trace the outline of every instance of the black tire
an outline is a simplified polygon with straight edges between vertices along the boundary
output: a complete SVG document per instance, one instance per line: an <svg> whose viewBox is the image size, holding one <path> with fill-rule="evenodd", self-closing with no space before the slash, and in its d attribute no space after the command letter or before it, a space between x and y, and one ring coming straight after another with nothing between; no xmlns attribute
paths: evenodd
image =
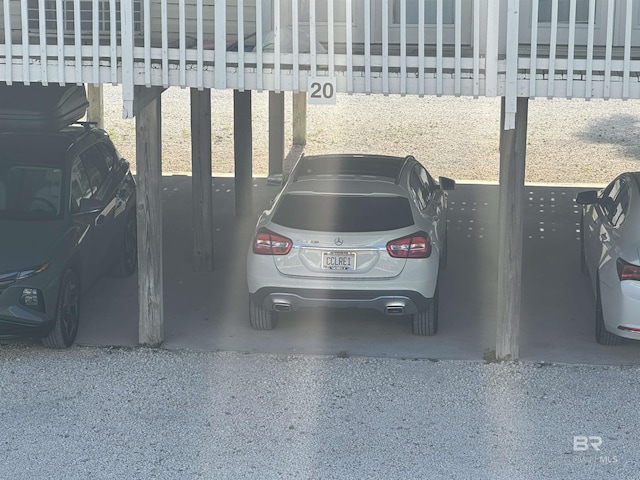
<svg viewBox="0 0 640 480"><path fill-rule="evenodd" d="M412 331L414 335L427 336L431 336L436 334L438 329L438 288L436 287L433 298L427 310L420 312L417 314L412 315Z"/></svg>
<svg viewBox="0 0 640 480"><path fill-rule="evenodd" d="M583 274L587 274L588 272L586 261L584 246L584 235L583 226L584 214L581 214L580 225L580 269Z"/></svg>
<svg viewBox="0 0 640 480"><path fill-rule="evenodd" d="M125 225L122 239L116 263L111 271L111 275L117 277L129 277L136 271L138 255L137 240L137 220L136 213L134 210L127 218Z"/></svg>
<svg viewBox="0 0 640 480"><path fill-rule="evenodd" d="M80 309L79 311L80 295L80 286L76 274L71 270L67 270L64 275L60 285L54 326L48 335L42 339L43 345L49 348L63 349L72 345L77 335L79 323Z"/></svg>
<svg viewBox="0 0 640 480"><path fill-rule="evenodd" d="M277 325L277 312L267 310L255 305L253 301L249 300L249 305L250 321L251 327L257 330L273 330Z"/></svg>
<svg viewBox="0 0 640 480"><path fill-rule="evenodd" d="M595 337L598 344L612 346L619 346L623 341L622 337L620 337L606 330L601 300L599 284L599 278L597 284L595 322Z"/></svg>

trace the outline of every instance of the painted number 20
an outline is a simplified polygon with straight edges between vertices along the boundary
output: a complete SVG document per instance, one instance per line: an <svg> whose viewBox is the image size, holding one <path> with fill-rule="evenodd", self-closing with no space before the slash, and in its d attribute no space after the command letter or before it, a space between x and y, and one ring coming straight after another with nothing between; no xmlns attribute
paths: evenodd
<svg viewBox="0 0 640 480"><path fill-rule="evenodd" d="M332 83L325 83L323 84L319 82L313 82L311 85L311 98L316 99L331 99L334 95L334 87Z"/></svg>

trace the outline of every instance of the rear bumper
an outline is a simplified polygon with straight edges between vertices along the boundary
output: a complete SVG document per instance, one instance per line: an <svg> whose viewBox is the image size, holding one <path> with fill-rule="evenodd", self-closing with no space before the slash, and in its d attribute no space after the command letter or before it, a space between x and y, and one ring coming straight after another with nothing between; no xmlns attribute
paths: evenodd
<svg viewBox="0 0 640 480"><path fill-rule="evenodd" d="M376 310L386 314L396 315L413 314L427 310L433 300L413 291L339 290L304 289L300 288L285 289L272 287L264 287L249 295L252 302L265 309L282 312L287 311L294 311L300 308L359 308Z"/></svg>

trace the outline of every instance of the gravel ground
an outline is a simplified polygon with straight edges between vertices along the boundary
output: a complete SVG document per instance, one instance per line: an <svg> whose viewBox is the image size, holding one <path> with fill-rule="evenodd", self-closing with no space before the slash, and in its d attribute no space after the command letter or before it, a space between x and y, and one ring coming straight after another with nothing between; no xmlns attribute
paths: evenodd
<svg viewBox="0 0 640 480"><path fill-rule="evenodd" d="M433 174L450 176L458 180L497 181L499 169L500 100L495 98L415 97L350 95L338 94L336 106L309 105L306 154L354 152L399 155L412 154L423 161ZM640 159L640 144L638 132L640 113L639 101L601 100L588 101L538 98L530 101L527 154L527 182L572 184L577 183L604 184L620 172L637 170ZM189 90L172 87L162 94L163 136L163 168L166 173L181 173L191 171ZM233 92L212 90L212 150L215 174L233 173ZM135 121L121 119L122 104L120 87L105 86L105 125L123 154L135 161ZM254 172L258 175L266 174L268 162L268 94L255 92L253 96ZM286 93L286 145L291 146L291 93Z"/></svg>
<svg viewBox="0 0 640 480"><path fill-rule="evenodd" d="M248 479L468 479L637 479L640 460L637 438L640 422L635 405L640 394L639 368L526 364L502 364L308 356L280 356L236 353L201 353L138 349L103 349L75 347L65 351L50 351L34 345L6 342L0 345L0 419L2 427L0 478L13 479ZM574 436L601 436L600 450L574 451Z"/></svg>

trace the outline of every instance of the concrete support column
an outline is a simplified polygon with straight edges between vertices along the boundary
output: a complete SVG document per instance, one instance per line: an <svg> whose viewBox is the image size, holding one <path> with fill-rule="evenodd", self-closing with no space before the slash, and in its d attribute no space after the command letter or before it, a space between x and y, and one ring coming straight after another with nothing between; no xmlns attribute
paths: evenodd
<svg viewBox="0 0 640 480"><path fill-rule="evenodd" d="M528 98L518 98L515 129L511 130L504 130L505 110L505 99L503 96L501 106L500 167L499 229L498 299L496 358L503 360L517 360L519 356L519 340L521 305L523 240L524 189L528 104Z"/></svg>
<svg viewBox="0 0 640 480"><path fill-rule="evenodd" d="M87 97L89 104L87 112L87 120L90 122L96 122L98 128L104 129L104 112L103 89L103 85L96 86L92 84L87 84Z"/></svg>
<svg viewBox="0 0 640 480"><path fill-rule="evenodd" d="M143 87L136 87L134 98L134 105L138 97L147 97L136 113L136 139L137 191L138 271L139 311L139 344L158 346L163 340L163 264L162 241L162 211L161 204L162 182L161 147L161 109L160 90L149 92ZM156 96L148 97L153 92Z"/></svg>
<svg viewBox="0 0 640 480"><path fill-rule="evenodd" d="M285 133L284 129L285 123L285 96L284 92L273 92L269 91L269 175L277 174L283 172L283 166L285 155Z"/></svg>
<svg viewBox="0 0 640 480"><path fill-rule="evenodd" d="M247 216L252 214L253 207L252 162L252 124L251 91L242 91L234 90L234 150L235 172L235 194L236 216Z"/></svg>
<svg viewBox="0 0 640 480"><path fill-rule="evenodd" d="M293 112L292 116L293 132L293 145L300 146L306 145L307 129L307 92L293 93Z"/></svg>
<svg viewBox="0 0 640 480"><path fill-rule="evenodd" d="M190 91L191 111L192 168L192 187L193 251L192 261L194 271L213 271L214 263L213 212L212 163L211 142L212 138L211 129L211 93L210 89L200 90L193 87Z"/></svg>

